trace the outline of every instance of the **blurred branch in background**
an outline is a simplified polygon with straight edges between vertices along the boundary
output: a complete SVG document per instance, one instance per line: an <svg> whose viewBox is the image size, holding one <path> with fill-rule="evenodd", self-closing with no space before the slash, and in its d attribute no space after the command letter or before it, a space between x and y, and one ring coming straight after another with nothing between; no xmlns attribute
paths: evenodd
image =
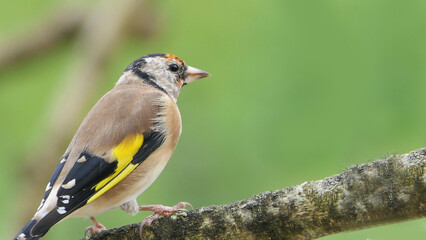
<svg viewBox="0 0 426 240"><path fill-rule="evenodd" d="M425 173L426 161L426 147L407 154L394 156L364 164L352 166L345 172L318 181L308 182L295 186L275 191L262 193L249 199L220 206L210 206L195 210L179 211L169 216L158 219L149 227L144 228L143 239L293 239L304 240L313 239L337 233L376 226L382 224L426 217L426 177ZM90 237L90 240L139 239L139 224L133 224L105 231Z"/></svg>
<svg viewBox="0 0 426 240"><path fill-rule="evenodd" d="M87 29L94 32L86 35L102 44L103 40L100 36L96 38L91 37L103 29L112 32L116 29L104 24L116 23L113 21L121 18L115 14L125 9L130 3L126 3L121 7L122 4L111 3L105 5L106 0L102 0L96 5L91 7L81 2L77 2L56 8L35 27L25 32L19 37L14 36L5 43L0 45L0 70L10 65L16 64L25 59L30 59L57 45L62 41L76 35L80 35L80 31L83 26L95 21L97 26L92 26ZM158 20L153 11L149 11L152 7L148 0L143 1L133 1L135 6L129 10L133 11L125 14L126 19L126 26L119 26L126 37L129 33L139 33L144 37L148 37L155 32L158 26ZM99 16L92 9L102 8L96 12L104 12L108 16ZM108 13L106 11L109 5L119 5L118 8L111 7ZM98 21L103 17L106 17L107 21L103 23ZM89 20L92 17L97 15L101 18ZM117 9L117 11L112 12L110 11Z"/></svg>
<svg viewBox="0 0 426 240"><path fill-rule="evenodd" d="M30 203L26 199L37 199L43 191L43 187L47 182L52 170L57 163L54 159L59 159L71 137L74 131L74 124L80 121L81 115L100 81L105 65L121 40L135 33L141 33L145 37L150 36L155 30L159 28L157 19L154 14L156 12L150 1L132 0L115 1L111 0L102 0L90 5L74 5L60 8L56 11L36 28L28 31L25 35L11 40L0 48L0 69L5 66L15 64L24 59L28 59L37 55L58 44L70 36L75 34L75 41L69 67L68 74L64 74L64 83L56 92L55 99L47 117L47 127L42 138L38 141L37 146L32 146L26 153L24 162L27 167L24 175L26 184L24 189L20 191L24 196L20 204L22 216L16 220L22 223L31 217L38 204L35 200Z"/></svg>
<svg viewBox="0 0 426 240"><path fill-rule="evenodd" d="M0 70L1 70L10 65L16 64L20 61L32 58L43 53L48 49L58 44L59 41L64 40L75 34L77 30L81 25L88 13L88 7L81 5L70 5L61 7L50 14L37 26L27 31L19 37L14 37L1 45L0 46Z"/></svg>

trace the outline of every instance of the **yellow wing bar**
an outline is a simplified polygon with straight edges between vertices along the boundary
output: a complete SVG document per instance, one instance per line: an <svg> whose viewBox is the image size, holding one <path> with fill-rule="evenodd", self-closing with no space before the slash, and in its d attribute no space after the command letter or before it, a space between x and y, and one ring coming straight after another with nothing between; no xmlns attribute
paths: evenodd
<svg viewBox="0 0 426 240"><path fill-rule="evenodd" d="M97 192L91 197L89 199L87 203L91 202L113 187L127 176L138 166L132 163L133 157L137 152L143 144L144 138L143 134L132 134L127 136L114 148L113 153L114 158L118 161L117 168L114 173L97 184L94 187Z"/></svg>

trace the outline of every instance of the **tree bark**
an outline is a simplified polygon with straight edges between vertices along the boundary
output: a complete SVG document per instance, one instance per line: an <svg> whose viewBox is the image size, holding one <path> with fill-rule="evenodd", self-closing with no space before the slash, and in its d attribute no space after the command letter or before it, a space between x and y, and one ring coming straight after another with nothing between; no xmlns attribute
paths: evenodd
<svg viewBox="0 0 426 240"><path fill-rule="evenodd" d="M221 206L210 206L194 210L178 211L173 214L154 221L150 227L143 227L143 239L313 239L332 234L356 229L372 227L377 225L426 217L426 187L425 164L426 147L406 154L393 156L364 164L351 166L345 172L317 181L306 182L299 185L275 191L266 192L248 199ZM92 240L101 239L105 240L120 239L140 239L139 224L134 224L104 231L88 238Z"/></svg>

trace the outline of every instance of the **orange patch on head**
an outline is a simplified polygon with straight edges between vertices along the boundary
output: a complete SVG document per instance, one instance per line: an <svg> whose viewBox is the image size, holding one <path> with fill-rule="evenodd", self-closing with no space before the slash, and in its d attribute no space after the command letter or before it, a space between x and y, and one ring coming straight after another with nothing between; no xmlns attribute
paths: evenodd
<svg viewBox="0 0 426 240"><path fill-rule="evenodd" d="M171 54L165 54L164 56L168 61L172 61L172 59L176 60L182 63L183 64L185 64L184 61L179 58L175 55Z"/></svg>
<svg viewBox="0 0 426 240"><path fill-rule="evenodd" d="M178 79L178 83L179 87L182 87L183 83L183 79L179 77Z"/></svg>

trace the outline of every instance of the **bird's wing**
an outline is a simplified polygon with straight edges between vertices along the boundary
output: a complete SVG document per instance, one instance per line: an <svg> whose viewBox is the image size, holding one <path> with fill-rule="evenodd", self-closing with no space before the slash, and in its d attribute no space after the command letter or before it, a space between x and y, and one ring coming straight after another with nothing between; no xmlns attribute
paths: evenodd
<svg viewBox="0 0 426 240"><path fill-rule="evenodd" d="M31 232L33 236L45 233L53 225L77 209L93 201L114 186L123 179L138 166L154 151L163 144L166 136L157 125L162 123L156 120L161 107L158 100L161 96L158 92L135 87L116 87L108 93L96 104L85 118L62 159L56 168L50 180L41 206L36 214L40 212L40 217Z"/></svg>

